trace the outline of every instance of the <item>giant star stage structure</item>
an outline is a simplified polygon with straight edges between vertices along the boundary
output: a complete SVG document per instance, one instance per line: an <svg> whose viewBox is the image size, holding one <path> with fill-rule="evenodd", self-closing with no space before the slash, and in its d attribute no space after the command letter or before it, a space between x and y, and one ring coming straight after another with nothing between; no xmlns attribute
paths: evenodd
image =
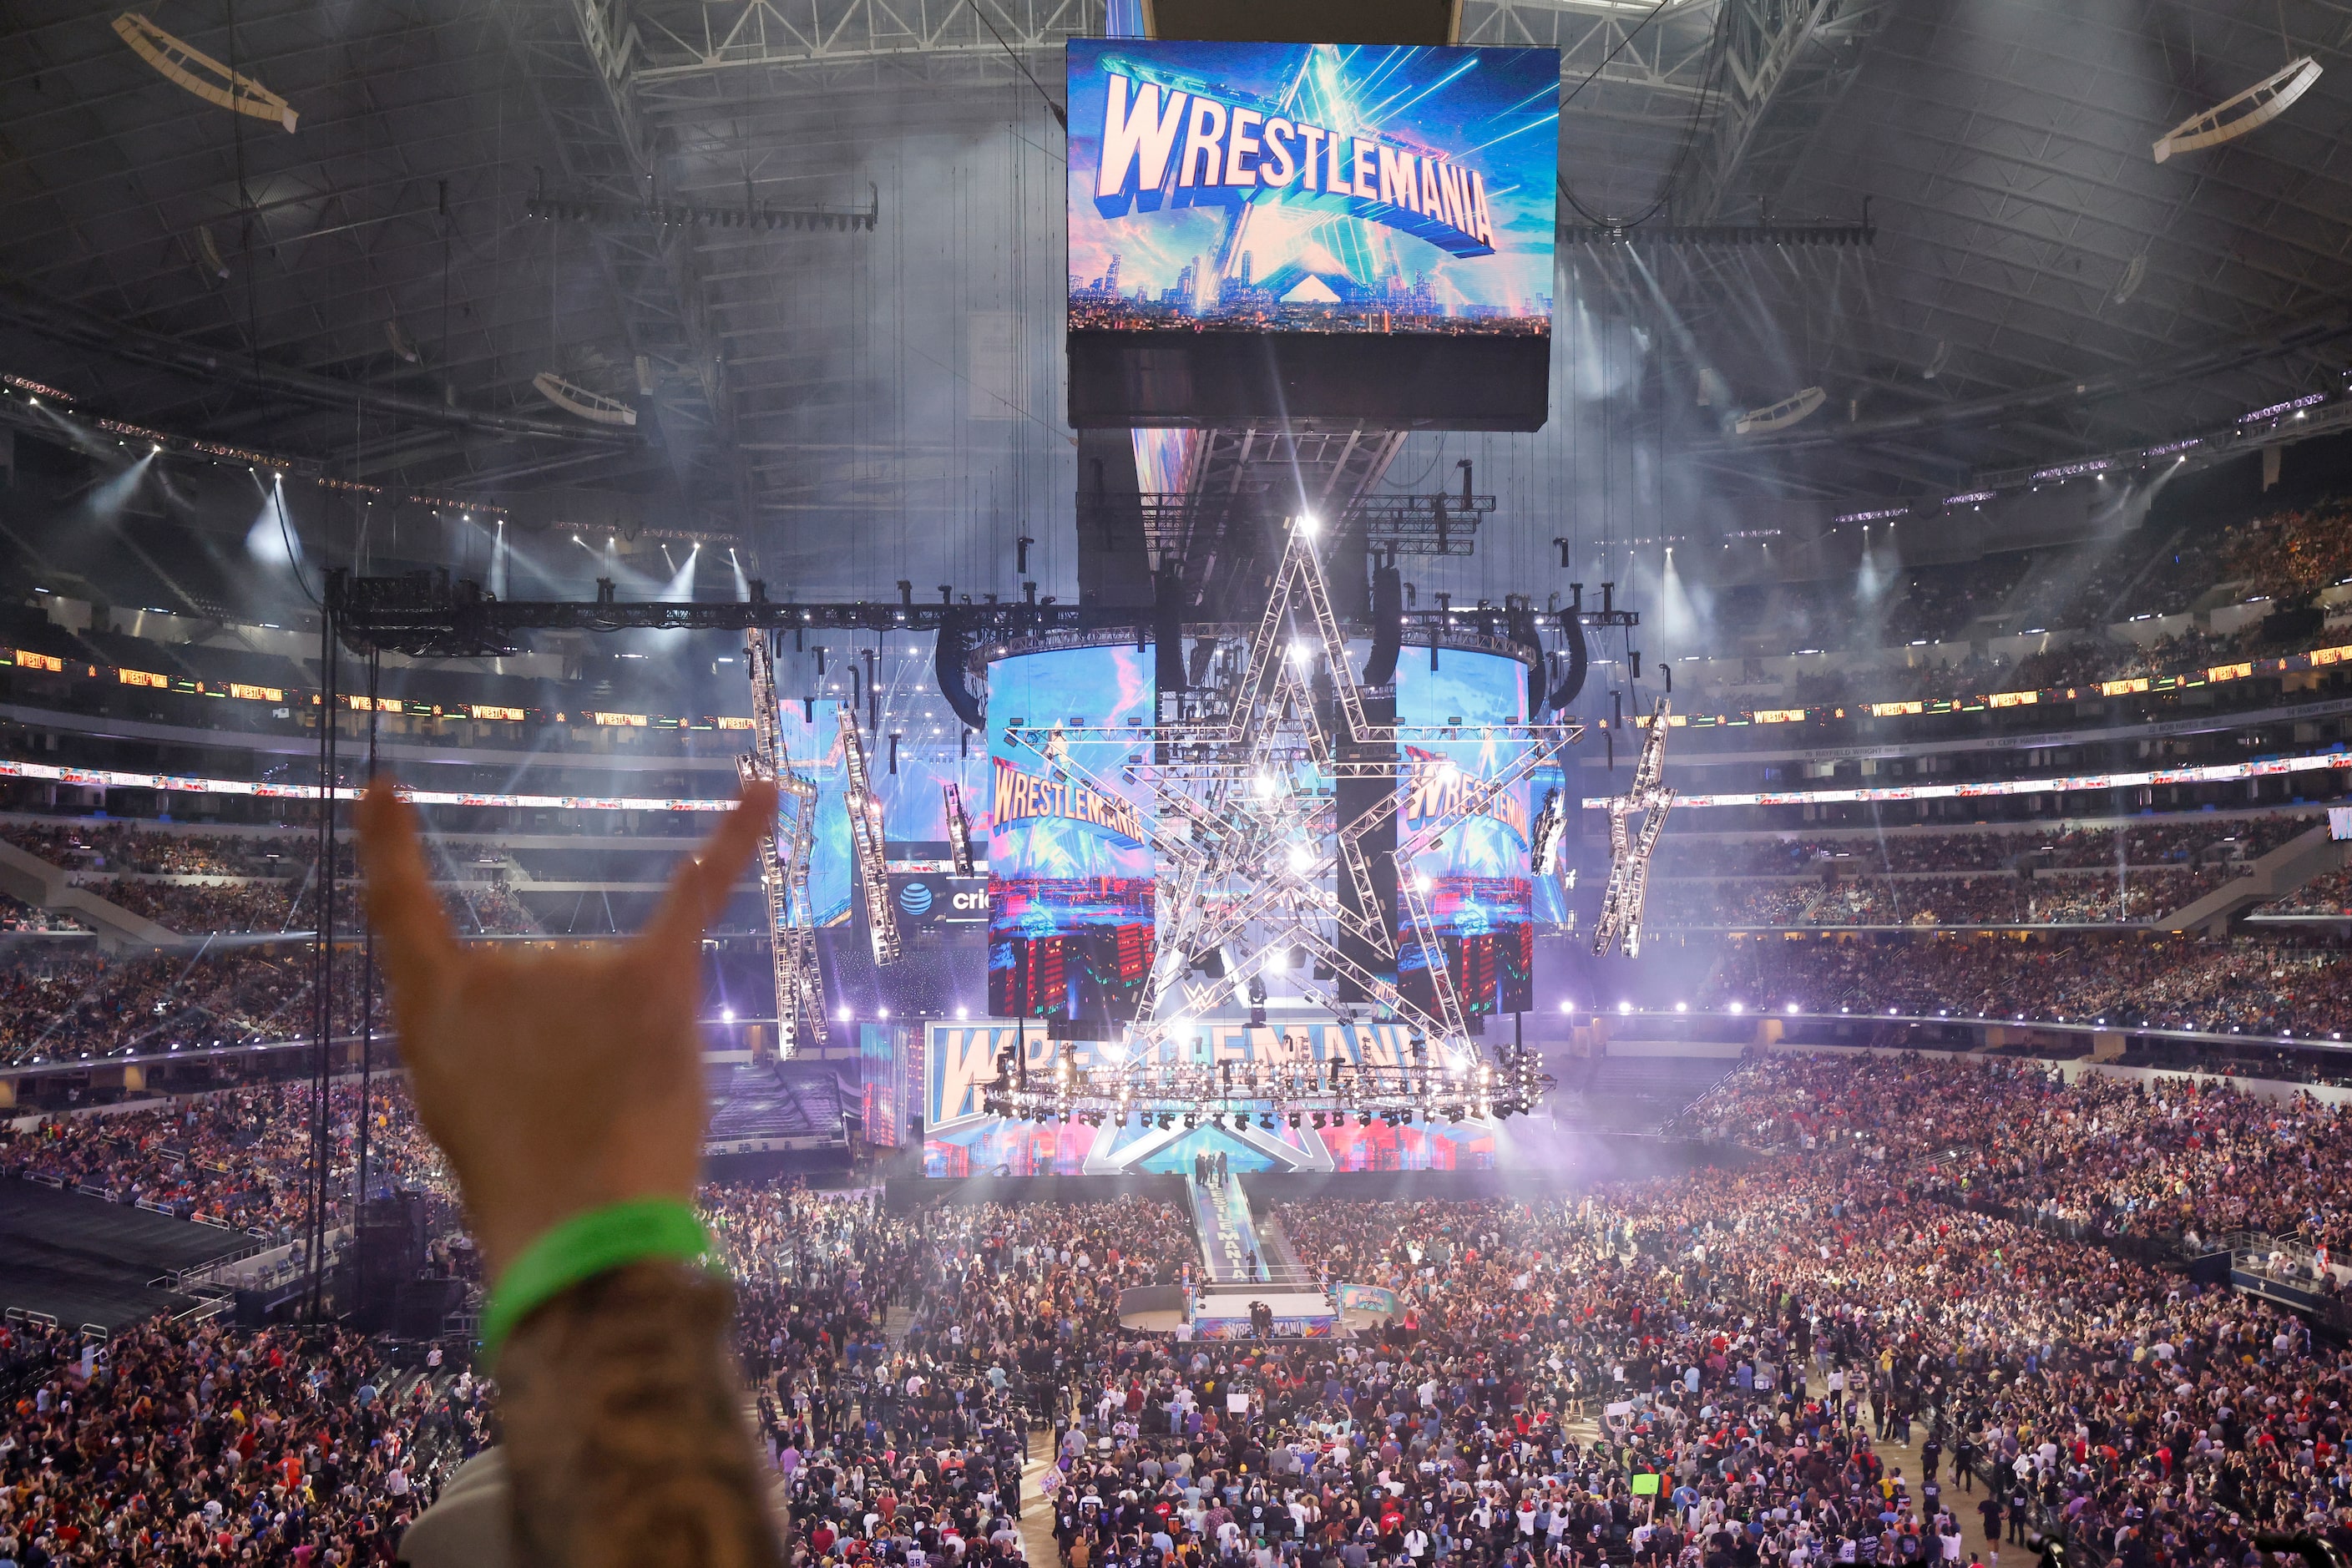
<svg viewBox="0 0 2352 1568"><path fill-rule="evenodd" d="M1265 612L1210 695L1150 726L1094 729L1063 725L1007 728L1004 742L1048 771L1144 803L1142 834L1156 858L1157 945L1134 1019L1084 1068L1066 1041L1048 1069L1030 1071L1026 1048L1008 1049L986 1099L994 1113L1026 1120L1265 1114L1508 1115L1531 1107L1549 1081L1517 1045L1483 1052L1472 1036L1417 857L1559 762L1581 731L1575 722L1430 726L1374 721L1375 691L1358 679L1317 552L1314 519L1293 519ZM1389 1062L1311 1060L1304 1050L1247 1062L1202 1061L1192 1040L1196 1022L1262 999L1266 973L1280 964L1290 987L1339 1019L1405 1024L1410 1043ZM1390 851L1371 845L1398 817L1408 789L1426 807ZM1376 856L1393 855L1394 931L1380 905ZM1420 998L1394 979L1401 960L1428 972ZM1443 749L1477 748L1475 777ZM1342 816L1342 780L1373 785L1344 793L1362 807Z"/></svg>

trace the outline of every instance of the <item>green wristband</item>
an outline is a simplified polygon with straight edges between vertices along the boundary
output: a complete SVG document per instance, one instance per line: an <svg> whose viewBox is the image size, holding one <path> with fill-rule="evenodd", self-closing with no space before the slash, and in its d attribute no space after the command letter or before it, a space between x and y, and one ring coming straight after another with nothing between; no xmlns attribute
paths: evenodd
<svg viewBox="0 0 2352 1568"><path fill-rule="evenodd" d="M694 1207L684 1201L669 1198L648 1198L619 1202L575 1215L541 1234L505 1268L490 1294L479 1327L484 1365L494 1365L510 1331L528 1315L556 1296L596 1276L627 1265L651 1259L698 1260L709 1248L709 1237Z"/></svg>

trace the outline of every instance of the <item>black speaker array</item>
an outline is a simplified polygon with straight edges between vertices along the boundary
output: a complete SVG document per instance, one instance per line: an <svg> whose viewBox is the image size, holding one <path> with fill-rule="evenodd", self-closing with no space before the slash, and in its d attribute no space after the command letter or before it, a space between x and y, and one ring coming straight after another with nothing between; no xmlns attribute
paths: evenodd
<svg viewBox="0 0 2352 1568"><path fill-rule="evenodd" d="M1573 611L1563 611L1560 616L1560 626L1568 654L1568 666L1562 680L1550 696L1549 706L1555 710L1565 711L1580 694L1586 679L1589 662L1589 651L1580 618Z"/></svg>
<svg viewBox="0 0 2352 1568"><path fill-rule="evenodd" d="M1370 652L1362 674L1363 684L1381 688L1392 684L1401 651L1403 610L1402 583L1398 568L1384 565L1373 571L1371 599L1372 635Z"/></svg>
<svg viewBox="0 0 2352 1568"><path fill-rule="evenodd" d="M970 634L956 616L943 618L935 649L935 676L943 698L967 729L984 730L983 708L980 699L965 686L965 664L971 650Z"/></svg>
<svg viewBox="0 0 2352 1568"><path fill-rule="evenodd" d="M1154 575L1153 626L1156 680L1160 693L1181 692L1188 689L1187 669L1184 658L1181 621L1182 604L1181 574L1175 567L1164 567Z"/></svg>

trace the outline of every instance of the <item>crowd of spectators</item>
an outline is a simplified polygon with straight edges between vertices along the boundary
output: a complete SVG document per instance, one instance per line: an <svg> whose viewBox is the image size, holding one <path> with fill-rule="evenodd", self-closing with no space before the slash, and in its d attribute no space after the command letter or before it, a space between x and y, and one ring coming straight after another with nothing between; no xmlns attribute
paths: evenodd
<svg viewBox="0 0 2352 1568"><path fill-rule="evenodd" d="M91 889L110 901L183 934L268 932L289 930L293 903L285 883L271 880L213 883L185 883L117 878Z"/></svg>
<svg viewBox="0 0 2352 1568"><path fill-rule="evenodd" d="M1787 1054L1753 1058L1722 1079L1675 1120L1676 1130L1769 1150L1864 1149L1882 1170L1961 1201L1984 1202L2111 1236L2211 1239L2240 1229L2292 1235L2339 1253L2352 1244L2352 1196L2342 1173L2352 1165L2352 1115L2303 1094L2287 1100L2189 1076L2134 1079L2083 1072L2070 1081L2039 1063L1908 1055Z"/></svg>
<svg viewBox="0 0 2352 1568"><path fill-rule="evenodd" d="M2284 510L2226 528L2203 539L2176 541L2115 606L2122 614L2177 614L2190 608L2198 598L2219 584L2244 584L2241 598L2292 599L2352 579L2352 510L2341 500L2331 500L2308 508Z"/></svg>
<svg viewBox="0 0 2352 1568"><path fill-rule="evenodd" d="M317 918L316 836L299 829L267 834L178 833L131 822L50 823L0 819L0 837L67 869L100 897L182 935L247 934L311 929ZM465 934L538 934L542 928L506 882L504 846L453 847L437 842L432 848L446 898L458 930ZM346 883L337 897L337 923L349 927L358 917ZM341 876L355 879L356 867L343 845Z"/></svg>
<svg viewBox="0 0 2352 1568"><path fill-rule="evenodd" d="M768 1454L780 1474L811 1563L954 1563L982 1568L1022 1562L1022 1479L1033 1423L1068 1419L1082 1370L1105 1364L1121 1349L1118 1292L1128 1284L1177 1279L1198 1258L1188 1226L1171 1206L1135 1197L1092 1205L966 1205L888 1215L866 1192L837 1196L741 1186L707 1189L702 1202L739 1285L739 1339ZM891 1300L912 1310L895 1342L884 1331Z"/></svg>
<svg viewBox="0 0 2352 1568"><path fill-rule="evenodd" d="M1024 1460L1051 1453L1038 1484L1062 1568L1595 1568L1630 1557L1643 1568L1914 1568L1999 1561L1998 1548L1965 1546L1964 1512L2013 1548L2061 1534L2090 1560L2142 1568L2238 1568L2260 1531L2311 1529L2351 1538L2352 1460L2343 1446L2352 1363L2290 1317L2112 1249L2114 1241L2264 1225L2338 1247L2352 1241L2352 1117L2181 1080L2063 1082L2036 1063L1777 1055L1748 1061L1686 1113L1683 1128L1762 1150L1759 1163L1533 1202L1302 1202L1281 1205L1279 1236L1310 1274L1391 1291L1395 1311L1366 1336L1321 1342L1196 1341L1120 1327L1121 1289L1191 1279L1201 1263L1185 1217L1158 1201L885 1207L877 1189L825 1194L761 1183L707 1187L701 1202L739 1290L739 1345L760 1430L807 1568L1023 1563ZM153 1324L117 1338L87 1385L65 1348L0 1346L0 1380L31 1370L1 1448L0 1542L40 1541L47 1556L289 1561L299 1542L378 1562L447 1462L489 1435L482 1384L383 1374L363 1344ZM170 1109L47 1124L0 1160L168 1194L176 1148L299 1172L306 1089L217 1094ZM439 1188L442 1177L395 1095L373 1108L403 1178ZM89 1433L122 1456L97 1465L62 1456ZM336 1102L339 1147L349 1150L351 1107Z"/></svg>
<svg viewBox="0 0 2352 1568"><path fill-rule="evenodd" d="M5 895L0 895L0 932L52 935L84 933L86 929L69 917L29 906Z"/></svg>
<svg viewBox="0 0 2352 1568"><path fill-rule="evenodd" d="M2108 873L2025 877L2013 872L1989 872L1973 876L1874 876L1692 879L1662 879L1651 884L1646 922L1660 929L2005 926L2108 924L2147 921L2168 914L2242 873L2232 865L2150 868Z"/></svg>
<svg viewBox="0 0 2352 1568"><path fill-rule="evenodd" d="M180 833L127 821L79 821L53 823L0 818L0 838L68 870L142 875L196 875L220 877L280 879L306 871L316 854L316 835L306 831L264 834Z"/></svg>
<svg viewBox="0 0 2352 1568"><path fill-rule="evenodd" d="M1746 706L1820 708L1884 701L1962 700L1994 692L2078 689L2111 681L2204 671L2213 666L2308 649L2308 626L2301 618L2264 619L2221 634L2192 625L2139 642L2107 628L2158 616L2182 615L2217 586L2233 589L2232 602L2303 603L2318 591L2352 579L2347 504L2334 501L2269 514L2209 532L2173 536L2151 561L2145 540L2127 535L2108 551L2010 552L1903 573L1899 591L1876 591L1872 574L1843 580L1741 584L1718 593L1713 631L1727 646L1704 650L1722 654L1768 630L1787 644L1762 653L1838 650L1841 665L1769 682L1771 696L1748 693ZM2017 658L1991 652L1986 637L2022 632L2047 634L2043 647ZM1970 651L1957 658L1922 658L1917 644L1949 645L1974 637Z"/></svg>
<svg viewBox="0 0 2352 1568"><path fill-rule="evenodd" d="M179 1215L287 1240L299 1233L306 1215L311 1167L310 1130L311 1085L300 1082L190 1096L160 1107L46 1119L0 1145L0 1173L39 1176L100 1190L119 1202L142 1202ZM368 1096L368 1156L371 1191L388 1184L448 1192L447 1180L438 1153L418 1126L400 1079L375 1080ZM357 1082L339 1082L330 1089L331 1226L345 1223L358 1161L360 1091Z"/></svg>
<svg viewBox="0 0 2352 1568"><path fill-rule="evenodd" d="M2352 915L2352 870L2337 870L2316 877L2286 895L2260 907L2255 912L2262 914L2339 916Z"/></svg>
<svg viewBox="0 0 2352 1568"><path fill-rule="evenodd" d="M451 1377L396 1372L367 1339L336 1330L247 1330L158 1319L123 1330L89 1356L79 1333L14 1322L0 1331L0 1383L9 1405L0 1415L0 1561L26 1563L391 1563L400 1535L455 1464L496 1440L488 1386L465 1372Z"/></svg>
<svg viewBox="0 0 2352 1568"><path fill-rule="evenodd" d="M1916 873L2007 869L2027 865L2055 869L2140 868L2253 859L2326 821L2315 811L2283 811L2240 817L2192 813L2106 824L2066 824L2046 828L1988 826L1971 830L1922 832L1905 828L1873 834L1722 837L1669 830L1660 844L1654 878L1758 876L1862 872Z"/></svg>
<svg viewBox="0 0 2352 1568"><path fill-rule="evenodd" d="M1856 940L1730 942L1700 992L1705 1004L1819 1013L2105 1023L2118 1026L2328 1038L2352 1031L2352 969L2337 947L2260 939L2079 935L2048 940L1922 933L1894 946Z"/></svg>
<svg viewBox="0 0 2352 1568"><path fill-rule="evenodd" d="M2243 1560L2254 1530L2335 1523L2352 1476L2340 1444L2347 1363L2264 1307L2007 1220L1938 1203L1851 1148L1545 1203L1294 1203L1280 1206L1281 1225L1310 1270L1394 1292L1397 1310L1377 1339L1318 1346L1137 1339L1088 1382L1101 1390L1060 1443L1054 1527L1065 1564L1160 1562L1502 1565L1917 1563L1969 1561L1958 1516L1965 1508L2017 1545L2062 1531L2093 1554L2144 1563Z"/></svg>
<svg viewBox="0 0 2352 1568"><path fill-rule="evenodd" d="M14 954L0 969L0 1063L54 1060L308 1035L312 1026L310 956L306 950L235 948L220 952L117 956L49 952ZM336 984L338 1033L357 1027L359 954L350 952L336 958L348 974Z"/></svg>

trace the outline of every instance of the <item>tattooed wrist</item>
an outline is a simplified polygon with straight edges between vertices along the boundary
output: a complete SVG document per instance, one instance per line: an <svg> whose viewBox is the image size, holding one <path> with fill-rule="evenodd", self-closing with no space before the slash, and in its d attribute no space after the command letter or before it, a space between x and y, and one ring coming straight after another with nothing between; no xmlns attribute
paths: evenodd
<svg viewBox="0 0 2352 1568"><path fill-rule="evenodd" d="M516 1562L531 1568L705 1564L716 1568L765 1568L782 1560L778 1527L770 1511L768 1476L745 1426L742 1386L728 1346L733 1296L724 1282L703 1269L675 1263L644 1263L602 1274L547 1301L517 1326L498 1366L501 1405L513 1490Z"/></svg>

